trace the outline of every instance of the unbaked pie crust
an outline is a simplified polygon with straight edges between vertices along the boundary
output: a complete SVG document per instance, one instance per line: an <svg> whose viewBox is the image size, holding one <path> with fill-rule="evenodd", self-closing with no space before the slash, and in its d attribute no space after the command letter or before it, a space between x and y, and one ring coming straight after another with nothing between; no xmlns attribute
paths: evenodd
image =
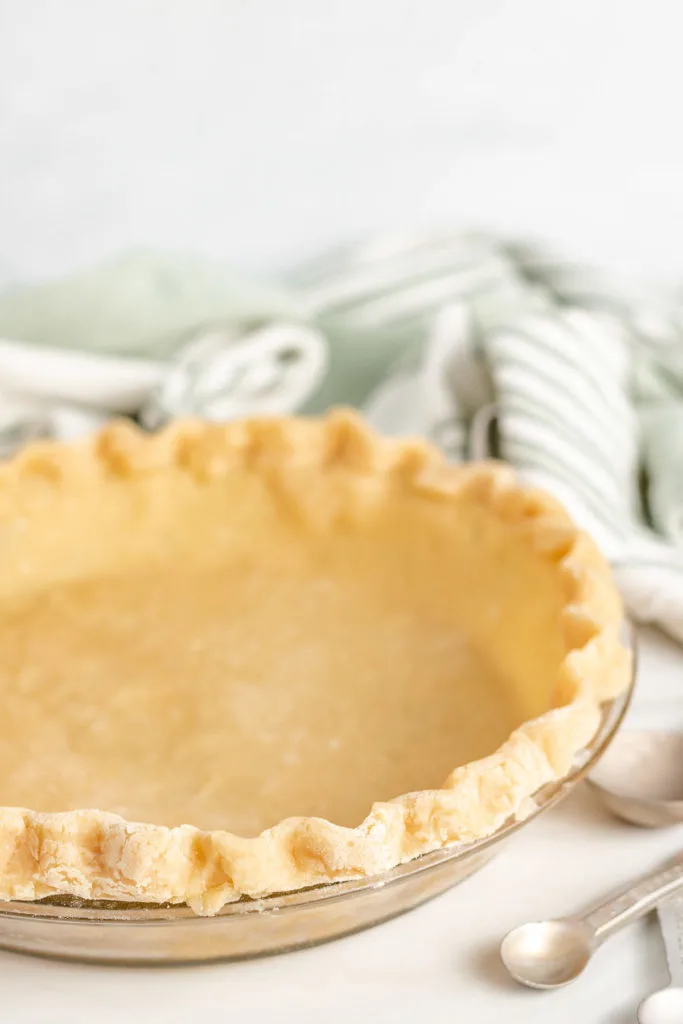
<svg viewBox="0 0 683 1024"><path fill-rule="evenodd" d="M629 655L620 641L622 605L601 554L551 497L519 486L510 470L495 463L452 467L423 442L382 440L350 413L337 411L323 420L279 419L227 424L177 423L154 437L117 423L86 443L33 445L0 468L0 692L3 710L0 770L0 898L29 900L51 895L189 904L198 914L213 914L228 901L376 874L437 848L487 836L520 811L540 786L562 777L598 727L601 703L629 684Z"/></svg>

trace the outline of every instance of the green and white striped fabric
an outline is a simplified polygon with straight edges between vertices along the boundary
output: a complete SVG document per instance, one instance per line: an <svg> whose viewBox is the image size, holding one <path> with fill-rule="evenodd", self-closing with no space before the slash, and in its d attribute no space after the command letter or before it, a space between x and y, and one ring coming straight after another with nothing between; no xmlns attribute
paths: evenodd
<svg viewBox="0 0 683 1024"><path fill-rule="evenodd" d="M640 621L657 623L683 641L683 303L679 296L608 279L604 274L560 259L541 248L480 235L387 239L336 254L301 275L311 312L324 327L335 351L361 336L369 348L393 333L403 358L369 394L352 395L378 429L392 433L423 433L457 459L485 453L492 406L495 410L497 452L527 480L554 493L580 523L592 533L612 563L631 614ZM349 398L335 393L328 381L325 398Z"/></svg>

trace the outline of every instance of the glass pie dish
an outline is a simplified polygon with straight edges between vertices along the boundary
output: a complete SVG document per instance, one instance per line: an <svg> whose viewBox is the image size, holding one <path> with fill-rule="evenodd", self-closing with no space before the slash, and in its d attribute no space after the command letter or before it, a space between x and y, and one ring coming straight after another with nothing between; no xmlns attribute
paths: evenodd
<svg viewBox="0 0 683 1024"><path fill-rule="evenodd" d="M112 964L169 964L252 957L304 947L353 933L401 914L449 889L483 867L520 829L563 799L594 766L611 742L627 711L635 680L635 670L627 690L603 706L601 723L591 742L577 755L569 775L539 791L517 819L509 821L490 836L467 845L457 844L422 856L378 876L364 880L336 883L258 899L243 898L227 905L214 917L197 917L187 906L81 900L73 897L51 897L34 902L12 901L0 903L0 948L25 953Z"/></svg>

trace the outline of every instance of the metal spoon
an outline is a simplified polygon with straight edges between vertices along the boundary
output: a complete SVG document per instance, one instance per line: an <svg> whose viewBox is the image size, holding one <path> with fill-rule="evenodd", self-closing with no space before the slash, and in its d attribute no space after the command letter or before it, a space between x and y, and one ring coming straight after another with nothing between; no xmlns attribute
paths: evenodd
<svg viewBox="0 0 683 1024"><path fill-rule="evenodd" d="M622 730L615 738L588 780L589 784L609 809L617 816L635 824L646 827L659 827L683 823L683 732L644 730Z"/></svg>
<svg viewBox="0 0 683 1024"><path fill-rule="evenodd" d="M501 946L501 957L510 974L519 982L532 988L551 989L566 985L581 974L596 949L612 935L651 910L661 901L683 890L683 852L662 868L632 883L605 902L582 915L525 924L513 929L504 939ZM652 1018L647 1024L653 1024L656 1019Z"/></svg>
<svg viewBox="0 0 683 1024"><path fill-rule="evenodd" d="M683 1020L683 901L678 899L664 903L658 907L658 915L665 946L671 981L670 985L648 996L640 1005L638 1012L638 1024L681 1024Z"/></svg>

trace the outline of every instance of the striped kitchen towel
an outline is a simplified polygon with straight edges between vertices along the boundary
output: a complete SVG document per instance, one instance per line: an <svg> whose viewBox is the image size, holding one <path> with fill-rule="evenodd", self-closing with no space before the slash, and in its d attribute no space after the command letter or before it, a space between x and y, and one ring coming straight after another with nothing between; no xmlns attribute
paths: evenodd
<svg viewBox="0 0 683 1024"><path fill-rule="evenodd" d="M456 460L483 453L495 426L495 450L527 480L555 494L597 541L612 564L631 614L640 621L656 623L683 641L683 294L639 287L561 258L542 247L479 234L387 238L334 254L298 275L311 313L323 327L333 350L358 349L359 336L371 351L389 338L402 357L367 394L343 395L327 382L325 400L354 398L377 428L391 434L425 434Z"/></svg>

